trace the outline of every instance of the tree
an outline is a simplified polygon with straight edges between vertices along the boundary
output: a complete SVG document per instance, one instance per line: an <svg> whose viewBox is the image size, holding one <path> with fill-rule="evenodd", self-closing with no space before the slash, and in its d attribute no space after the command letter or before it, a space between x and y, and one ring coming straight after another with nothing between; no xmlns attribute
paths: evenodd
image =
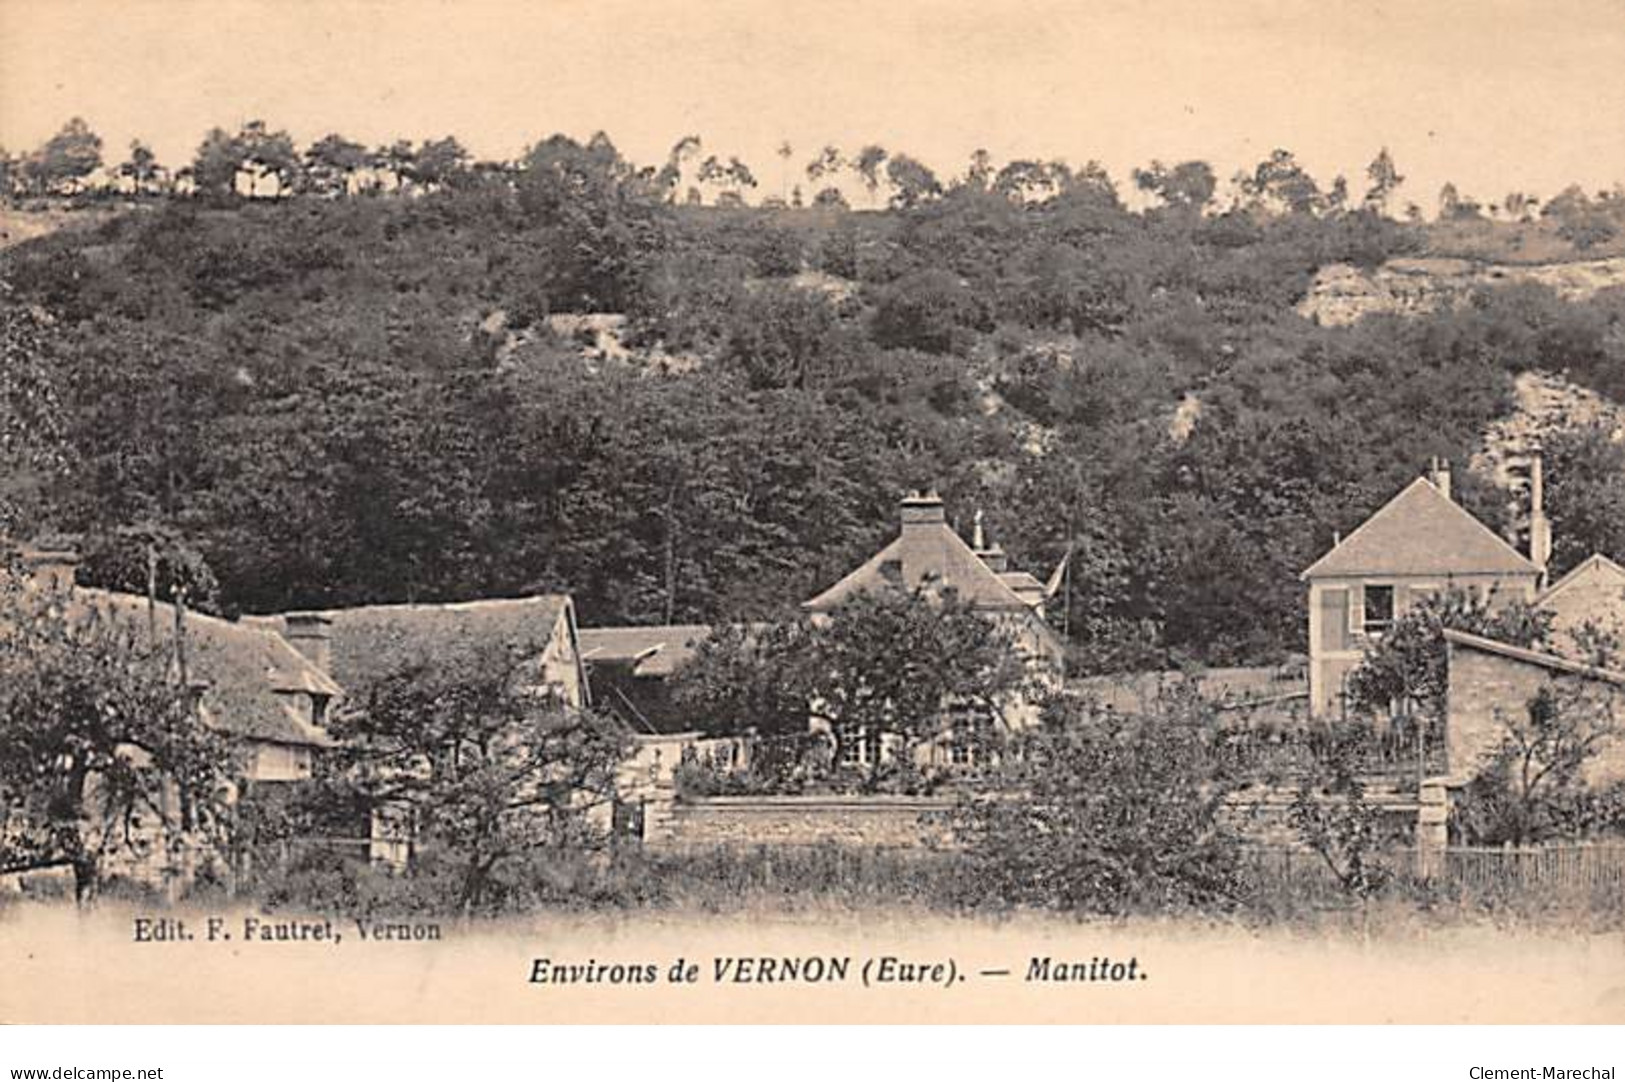
<svg viewBox="0 0 1625 1082"><path fill-rule="evenodd" d="M1379 214L1385 214L1396 190L1404 182L1404 177L1399 174L1387 147L1383 147L1367 168L1366 174L1371 183L1362 200L1363 206Z"/></svg>
<svg viewBox="0 0 1625 1082"><path fill-rule="evenodd" d="M794 150L789 140L782 140L775 151L781 162L781 200L788 204L790 180L790 160L794 154Z"/></svg>
<svg viewBox="0 0 1625 1082"><path fill-rule="evenodd" d="M955 832L966 844L973 866L967 879L999 901L1082 913L1171 912L1193 907L1208 909L1232 904L1242 893L1239 838L1226 821L1227 800L1241 782L1213 737L1219 730L1211 709L1192 693L1165 696L1140 714L1119 714L1074 697L1057 699L1046 709L1041 726L1016 736L1002 757L992 785L960 807L955 816Z"/></svg>
<svg viewBox="0 0 1625 1082"><path fill-rule="evenodd" d="M1167 206L1201 213L1211 202L1217 189L1217 179L1211 166L1203 161L1186 161L1170 167L1155 159L1147 169L1134 169L1133 178L1137 187L1158 197Z"/></svg>
<svg viewBox="0 0 1625 1082"><path fill-rule="evenodd" d="M130 145L128 160L119 167L118 173L131 181L134 194L143 195L157 190L158 183L163 171L150 147L139 140L133 140Z"/></svg>
<svg viewBox="0 0 1625 1082"><path fill-rule="evenodd" d="M1426 598L1394 621L1348 679L1349 705L1352 711L1385 715L1397 705L1403 711L1414 710L1424 723L1434 725L1442 722L1448 690L1448 657L1443 632L1447 629L1460 630L1517 646L1536 647L1546 644L1551 615L1520 602L1493 608L1490 602L1453 588Z"/></svg>
<svg viewBox="0 0 1625 1082"><path fill-rule="evenodd" d="M1441 188L1438 200L1438 216L1440 221L1467 221L1478 220L1483 216L1481 204L1469 197L1462 195L1452 182L1446 182Z"/></svg>
<svg viewBox="0 0 1625 1082"><path fill-rule="evenodd" d="M725 162L713 154L702 163L698 172L698 179L703 183L715 185L721 189L717 199L718 205L743 205L745 190L757 188L758 182L748 166L736 157L731 157Z"/></svg>
<svg viewBox="0 0 1625 1082"><path fill-rule="evenodd" d="M983 148L979 148L972 152L964 180L966 186L975 191L986 192L990 189L995 173L990 152Z"/></svg>
<svg viewBox="0 0 1625 1082"><path fill-rule="evenodd" d="M69 421L64 403L60 360L53 355L56 345L50 321L11 299L9 287L0 283L0 536L29 536L42 528L49 487L65 474L72 448L68 435Z"/></svg>
<svg viewBox="0 0 1625 1082"><path fill-rule="evenodd" d="M1287 819L1305 846L1322 859L1344 893L1365 903L1384 888L1393 876L1383 854L1399 840L1394 827L1366 797L1365 773L1373 738L1371 727L1357 722L1336 725L1321 737L1314 758L1298 784Z"/></svg>
<svg viewBox="0 0 1625 1082"><path fill-rule="evenodd" d="M1553 542L1552 569L1560 575L1595 553L1625 555L1625 446L1615 439L1612 424L1597 423L1562 430L1544 439L1542 449L1546 478L1546 510L1551 522Z"/></svg>
<svg viewBox="0 0 1625 1082"><path fill-rule="evenodd" d="M675 692L684 707L724 732L759 731L782 735L805 734L812 725L827 734L834 762L855 773L859 787L871 791L889 783L908 784L915 774L914 750L926 741L948 735L966 749L988 749L1008 732L1013 712L1033 694L1030 677L1010 631L955 597L900 590L859 594L825 618L782 621L774 625L719 633L681 675Z"/></svg>
<svg viewBox="0 0 1625 1082"><path fill-rule="evenodd" d="M848 210L849 206L845 197L837 187L826 187L816 193L813 203L814 207L837 210Z"/></svg>
<svg viewBox="0 0 1625 1082"><path fill-rule="evenodd" d="M311 144L305 152L305 175L309 189L318 195L341 196L348 192L351 177L371 164L372 157L365 146L347 139L336 133L331 133Z"/></svg>
<svg viewBox="0 0 1625 1082"><path fill-rule="evenodd" d="M22 161L14 155L2 145L0 145L0 200L9 200L16 192L19 184L23 177L22 170Z"/></svg>
<svg viewBox="0 0 1625 1082"><path fill-rule="evenodd" d="M1256 201L1267 205L1272 204L1294 215L1311 215L1321 210L1323 196L1316 182L1299 164L1291 150L1277 149L1265 160L1258 164L1251 176L1244 176L1241 182L1244 191Z"/></svg>
<svg viewBox="0 0 1625 1082"><path fill-rule="evenodd" d="M831 144L823 147L819 152L805 167L806 178L815 186L829 178L837 177L848 165L838 147Z"/></svg>
<svg viewBox="0 0 1625 1082"><path fill-rule="evenodd" d="M675 202L687 163L700 152L702 145L700 135L687 135L677 141L669 151L667 160L655 177L655 185L658 191L664 193L664 201L668 203Z"/></svg>
<svg viewBox="0 0 1625 1082"><path fill-rule="evenodd" d="M901 209L911 209L930 199L938 198L942 192L942 186L933 172L918 160L903 154L896 154L886 163L887 175L893 189L892 206Z"/></svg>
<svg viewBox="0 0 1625 1082"><path fill-rule="evenodd" d="M1583 771L1608 743L1621 737L1619 690L1604 682L1578 679L1564 683L1549 681L1521 706L1497 713L1503 729L1500 745L1487 767L1479 772L1469 787L1457 816L1470 840L1476 844L1528 844L1577 834L1583 825L1589 791Z"/></svg>
<svg viewBox="0 0 1625 1082"><path fill-rule="evenodd" d="M301 171L301 162L291 137L286 131L271 131L263 120L252 120L245 124L234 140L238 163L264 175L275 176L277 183L277 194L284 195L293 191L298 183Z"/></svg>
<svg viewBox="0 0 1625 1082"><path fill-rule="evenodd" d="M234 194L236 174L242 160L236 140L224 129L215 126L206 134L195 153L191 169L196 191L203 195L221 198Z"/></svg>
<svg viewBox="0 0 1625 1082"><path fill-rule="evenodd" d="M25 162L23 169L34 191L41 195L73 191L102 165L102 140L81 117L73 117Z"/></svg>
<svg viewBox="0 0 1625 1082"><path fill-rule="evenodd" d="M424 140L416 151L409 173L413 182L431 189L438 189L454 183L464 174L470 157L469 153L455 137L449 135L437 140Z"/></svg>
<svg viewBox="0 0 1625 1082"><path fill-rule="evenodd" d="M219 584L205 557L185 538L171 527L145 523L93 534L82 546L82 583L206 611L219 611Z"/></svg>
<svg viewBox="0 0 1625 1082"><path fill-rule="evenodd" d="M206 727L196 709L194 688L187 683L183 633L178 631L167 640L143 632L141 621L80 602L61 592L24 587L16 570L0 579L0 854L0 875L70 866L81 903L94 897L107 860L123 853L145 858L149 845L174 846L199 837L219 837L227 824L220 805L222 788L231 776L232 754L223 737ZM170 808L178 797L179 814Z"/></svg>
<svg viewBox="0 0 1625 1082"><path fill-rule="evenodd" d="M910 348L929 353L950 353L964 330L981 322L975 295L965 282L942 270L927 270L900 279L886 288L879 297L871 328L871 336L877 344L890 348Z"/></svg>
<svg viewBox="0 0 1625 1082"><path fill-rule="evenodd" d="M360 806L407 831L455 873L457 904L468 913L493 907L514 884L504 877L512 865L559 848L597 844L600 832L593 824L614 794L614 775L621 753L620 730L611 722L558 703L550 689L537 686L539 646L452 643L432 657L408 658L357 693L358 705L349 715L335 720L331 731L350 746L327 780L328 800L343 807Z"/></svg>
<svg viewBox="0 0 1625 1082"><path fill-rule="evenodd" d="M863 147L855 158L850 161L850 166L858 173L870 195L871 205L878 203L878 190L881 179L880 171L888 157L888 152L879 145L871 144Z"/></svg>

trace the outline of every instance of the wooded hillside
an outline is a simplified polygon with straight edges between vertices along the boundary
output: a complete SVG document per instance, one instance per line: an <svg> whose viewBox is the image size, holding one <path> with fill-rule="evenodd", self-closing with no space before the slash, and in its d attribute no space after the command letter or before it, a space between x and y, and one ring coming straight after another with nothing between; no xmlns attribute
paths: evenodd
<svg viewBox="0 0 1625 1082"><path fill-rule="evenodd" d="M757 616L811 597L888 537L902 490L936 486L961 517L982 508L993 537L1041 578L1076 544L1068 624L1081 668L1268 661L1302 647L1300 570L1438 455L1465 464L1489 424L1509 412L1516 373L1543 369L1625 402L1625 298L1617 288L1576 304L1533 285L1479 292L1463 310L1321 328L1293 311L1319 267L1429 253L1431 225L1399 222L1272 159L1259 167L1252 199L1221 208L1196 165L1141 171L1150 208L1131 211L1099 168L1031 176L975 169L947 184L904 173L887 208L691 206L601 140L583 146L555 136L509 170L456 167L407 198L315 191L262 201L230 193L134 198L106 221L29 240L0 253L5 289L4 529L81 534L96 581L145 589L144 538L162 539L168 578L187 578L205 603L226 612L558 590L575 594L584 623L695 622ZM1577 436L1548 472L1553 508L1586 507L1554 528L1588 533L1561 551L1625 550L1625 457L1595 434ZM1505 494L1460 471L1461 497L1492 523L1504 514ZM555 316L612 313L607 340Z"/></svg>

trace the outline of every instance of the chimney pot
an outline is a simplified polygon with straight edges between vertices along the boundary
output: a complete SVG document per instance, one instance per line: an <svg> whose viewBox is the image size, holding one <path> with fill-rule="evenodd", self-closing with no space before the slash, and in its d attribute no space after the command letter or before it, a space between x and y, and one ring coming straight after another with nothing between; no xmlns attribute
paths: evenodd
<svg viewBox="0 0 1625 1082"><path fill-rule="evenodd" d="M298 612L285 614L285 638L291 646L313 664L326 676L332 673L331 634L332 618L326 614L319 612Z"/></svg>
<svg viewBox="0 0 1625 1082"><path fill-rule="evenodd" d="M928 526L946 523L946 518L943 500L933 491L925 493L912 493L901 501L900 507L902 528L907 531L912 527Z"/></svg>

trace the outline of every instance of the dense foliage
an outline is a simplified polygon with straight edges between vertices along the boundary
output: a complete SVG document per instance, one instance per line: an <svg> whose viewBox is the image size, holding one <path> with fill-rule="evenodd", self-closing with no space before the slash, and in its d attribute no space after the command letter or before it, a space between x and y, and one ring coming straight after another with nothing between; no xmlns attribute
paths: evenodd
<svg viewBox="0 0 1625 1082"><path fill-rule="evenodd" d="M1323 189L1283 151L1262 162L1232 206L1221 206L1200 163L1154 164L1135 180L1159 205L1131 212L1099 166L974 161L964 178L925 177L911 158L876 148L813 162L856 171L883 210L845 210L832 198L808 207L686 206L678 176L699 142L681 144L664 170L634 168L605 140L545 139L513 165L470 164L455 145L402 146L366 159L412 197L350 196L359 150L336 135L297 158L263 125L205 143L227 166L286 173L292 197L244 200L214 181L193 198L142 199L98 226L64 230L0 253L7 324L6 453L30 464L0 487L12 528L72 530L103 552L115 538L162 530L204 559L226 612L548 590L572 592L586 624L751 619L810 596L879 546L905 488L935 485L961 515L980 507L1015 563L1042 574L1073 549L1072 585L1055 617L1072 635L1075 668L1268 661L1303 645L1299 571L1438 454L1465 461L1488 423L1509 410L1511 376L1538 367L1625 397L1625 300L1605 294L1579 305L1531 287L1485 293L1465 311L1320 328L1293 311L1317 268L1339 261L1368 266L1426 245L1425 232L1379 214L1382 191L1354 210L1336 185ZM746 191L756 180L713 156L710 184ZM1586 525L1589 537L1619 537L1612 522Z"/></svg>
<svg viewBox="0 0 1625 1082"><path fill-rule="evenodd" d="M63 591L25 588L20 570L0 566L0 876L57 867L71 868L79 900L92 898L111 860L164 860L172 846L221 839L229 825L221 797L235 766L232 752L223 736L200 723L178 639L164 643L127 616L70 600Z"/></svg>
<svg viewBox="0 0 1625 1082"><path fill-rule="evenodd" d="M1241 781L1219 741L1211 711L1194 695L1168 696L1142 714L1118 714L1069 697L1050 703L1043 725L1021 733L1004 754L1000 785L964 804L956 818L956 831L965 842L980 889L1006 902L1087 913L1168 912L1190 907L1221 908L1233 902L1243 890L1239 836L1226 816L1226 803Z"/></svg>
<svg viewBox="0 0 1625 1082"><path fill-rule="evenodd" d="M916 751L933 740L957 751L965 766L985 759L988 749L1003 739L1043 693L1037 674L1015 647L1015 628L991 620L951 593L935 598L918 591L861 592L832 612L716 631L674 681L678 706L708 731L750 737L748 778L719 778L726 788L782 792L816 787L919 792L942 780L942 772L922 763Z"/></svg>

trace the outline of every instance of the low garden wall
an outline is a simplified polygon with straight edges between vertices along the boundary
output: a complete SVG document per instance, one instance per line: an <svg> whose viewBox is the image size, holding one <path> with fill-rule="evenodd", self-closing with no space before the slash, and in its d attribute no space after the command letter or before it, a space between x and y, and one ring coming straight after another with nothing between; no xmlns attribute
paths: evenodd
<svg viewBox="0 0 1625 1082"><path fill-rule="evenodd" d="M870 848L907 848L947 844L951 841L947 819L956 802L951 798L883 796L747 796L649 800L644 807L644 838L647 843L674 847L840 845Z"/></svg>

